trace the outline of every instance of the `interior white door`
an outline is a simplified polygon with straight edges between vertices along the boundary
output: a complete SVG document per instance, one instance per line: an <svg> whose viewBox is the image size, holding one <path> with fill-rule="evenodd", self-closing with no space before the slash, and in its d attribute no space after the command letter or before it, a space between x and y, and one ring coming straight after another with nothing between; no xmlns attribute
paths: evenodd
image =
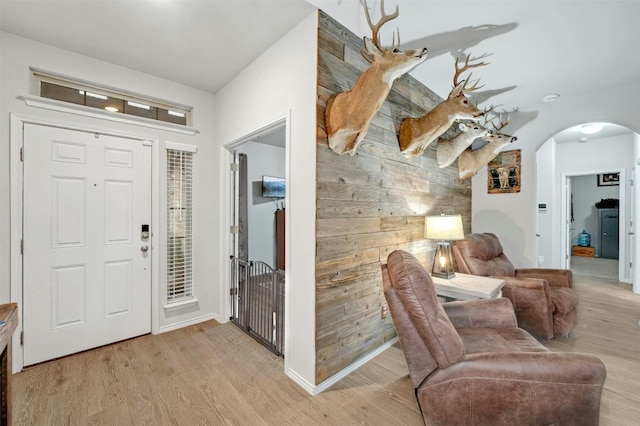
<svg viewBox="0 0 640 426"><path fill-rule="evenodd" d="M151 144L145 141L25 123L24 132L23 304L24 360L25 366L147 333L151 331L151 272L150 239L142 235L141 226L151 222Z"/></svg>

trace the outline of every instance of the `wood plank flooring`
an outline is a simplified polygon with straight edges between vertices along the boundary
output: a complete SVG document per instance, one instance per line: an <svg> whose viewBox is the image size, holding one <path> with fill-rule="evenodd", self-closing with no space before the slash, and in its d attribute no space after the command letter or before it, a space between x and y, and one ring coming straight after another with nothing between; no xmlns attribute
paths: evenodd
<svg viewBox="0 0 640 426"><path fill-rule="evenodd" d="M144 336L32 367L13 376L14 425L359 425L422 425L422 419L414 395L403 354L396 344L318 396L312 397L302 390L283 373L283 361L232 325L210 321L164 334ZM575 285L580 298L579 311L580 322L574 337L545 342L551 350L591 352L599 356L607 366L608 375L602 400L600 425L605 426L635 425L640 415L640 296L633 294L628 285L576 276Z"/></svg>

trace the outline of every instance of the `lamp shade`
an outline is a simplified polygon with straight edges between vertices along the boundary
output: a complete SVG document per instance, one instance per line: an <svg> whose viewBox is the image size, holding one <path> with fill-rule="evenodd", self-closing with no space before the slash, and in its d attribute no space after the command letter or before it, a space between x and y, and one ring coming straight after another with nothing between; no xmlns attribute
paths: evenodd
<svg viewBox="0 0 640 426"><path fill-rule="evenodd" d="M464 239L464 234L461 216L460 214L452 215L446 215L431 216L427 216L425 222L425 238L439 240L460 240Z"/></svg>

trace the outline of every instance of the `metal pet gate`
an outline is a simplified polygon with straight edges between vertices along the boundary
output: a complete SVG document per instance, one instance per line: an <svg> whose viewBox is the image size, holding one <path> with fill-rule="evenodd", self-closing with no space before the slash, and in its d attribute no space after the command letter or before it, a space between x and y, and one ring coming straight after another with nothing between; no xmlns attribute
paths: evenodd
<svg viewBox="0 0 640 426"><path fill-rule="evenodd" d="M231 291L232 313L231 320L246 332L273 352L279 356L283 355L284 345L284 271L278 270L261 261L245 261L231 256Z"/></svg>

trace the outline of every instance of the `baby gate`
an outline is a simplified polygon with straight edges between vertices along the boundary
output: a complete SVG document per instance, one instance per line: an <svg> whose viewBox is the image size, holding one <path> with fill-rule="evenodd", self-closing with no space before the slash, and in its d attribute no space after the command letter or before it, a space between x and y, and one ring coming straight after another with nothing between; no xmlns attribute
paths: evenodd
<svg viewBox="0 0 640 426"><path fill-rule="evenodd" d="M261 261L245 261L231 256L231 297L232 315L230 319L243 330L277 355L282 357L284 348L284 271L275 269Z"/></svg>

